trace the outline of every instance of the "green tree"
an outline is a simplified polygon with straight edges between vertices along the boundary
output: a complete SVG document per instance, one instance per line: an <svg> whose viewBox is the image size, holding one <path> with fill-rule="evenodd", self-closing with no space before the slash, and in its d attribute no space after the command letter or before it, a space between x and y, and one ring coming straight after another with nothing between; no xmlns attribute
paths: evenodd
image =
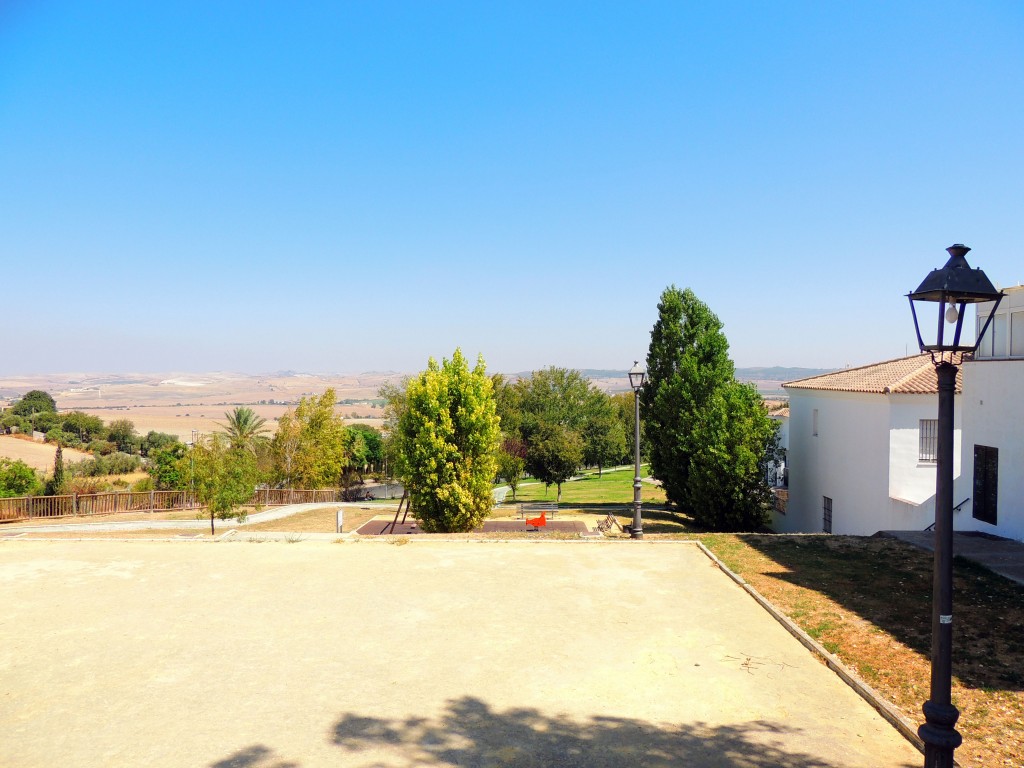
<svg viewBox="0 0 1024 768"><path fill-rule="evenodd" d="M64 420L62 416L53 411L38 411L30 417L34 431L45 433L55 429L59 429L62 425Z"/></svg>
<svg viewBox="0 0 1024 768"><path fill-rule="evenodd" d="M529 472L548 486L555 483L557 487L556 499L560 502L561 484L573 476L583 463L583 440L577 432L558 424L543 424L530 438L526 460L526 467Z"/></svg>
<svg viewBox="0 0 1024 768"><path fill-rule="evenodd" d="M76 434L83 443L87 443L102 435L104 428L103 420L98 417L90 415L80 411L73 411L63 415L63 424L62 429L66 432Z"/></svg>
<svg viewBox="0 0 1024 768"><path fill-rule="evenodd" d="M16 460L0 457L0 497L12 497L36 495L42 492L43 486L35 471L22 460Z"/></svg>
<svg viewBox="0 0 1024 768"><path fill-rule="evenodd" d="M770 498L763 470L766 462L774 455L776 427L755 388L736 382L721 322L689 289L682 291L672 286L663 293L647 359L648 380L640 395L653 475L662 481L669 501L707 527L717 530L737 530L757 528L765 522Z"/></svg>
<svg viewBox="0 0 1024 768"><path fill-rule="evenodd" d="M698 524L714 530L755 530L769 523L773 497L765 479L767 463L775 458L777 451L777 423L769 417L761 397L754 385L733 381L718 389L706 406L702 418L696 421L693 439L695 450L691 458L685 504Z"/></svg>
<svg viewBox="0 0 1024 768"><path fill-rule="evenodd" d="M183 443L176 441L164 447L150 449L147 456L146 472L153 478L157 490L184 490L188 488L187 478L181 474L181 459L187 455L187 448Z"/></svg>
<svg viewBox="0 0 1024 768"><path fill-rule="evenodd" d="M497 476L507 484L512 492L512 498L515 502L518 486L526 466L525 460L527 453L527 446L522 440L512 437L507 437L502 441L497 460L498 464Z"/></svg>
<svg viewBox="0 0 1024 768"><path fill-rule="evenodd" d="M335 413L336 396L334 388L328 388L320 397L312 396L301 398L294 411L289 410L280 418L273 442L273 449L277 475L291 488L296 483L305 488L323 488L336 486L342 482L343 474L351 462L349 447L351 438L341 417Z"/></svg>
<svg viewBox="0 0 1024 768"><path fill-rule="evenodd" d="M50 481L47 488L47 495L56 495L62 493L66 482L62 446L58 441L55 454L53 476Z"/></svg>
<svg viewBox="0 0 1024 768"><path fill-rule="evenodd" d="M584 441L584 463L591 466L596 465L599 470L599 476L603 476L603 466L619 461L625 452L626 441L624 427L612 399L606 394L595 389L591 394L587 417L582 434Z"/></svg>
<svg viewBox="0 0 1024 768"><path fill-rule="evenodd" d="M695 442L696 422L715 393L733 379L733 365L728 356L728 344L720 321L690 289L682 291L671 285L662 295L647 357L647 381L641 392L642 417L646 423L652 475L662 481L668 500L680 508L685 508L691 456L698 447Z"/></svg>
<svg viewBox="0 0 1024 768"><path fill-rule="evenodd" d="M143 456L149 456L151 452L158 449L165 448L180 442L176 435L154 431L150 430L141 441L140 449Z"/></svg>
<svg viewBox="0 0 1024 768"><path fill-rule="evenodd" d="M235 408L232 412L225 412L226 424L220 425L232 448L248 450L255 453L260 442L266 439L266 419L259 416L249 407L240 406Z"/></svg>
<svg viewBox="0 0 1024 768"><path fill-rule="evenodd" d="M559 425L582 435L593 406L595 390L591 384L579 371L551 366L534 372L529 379L520 379L515 386L520 413L522 437L527 440L544 425Z"/></svg>
<svg viewBox="0 0 1024 768"><path fill-rule="evenodd" d="M57 409L54 398L45 391L37 390L32 390L25 395L11 406L11 412L20 416L29 416L41 412L48 412L55 413Z"/></svg>
<svg viewBox="0 0 1024 768"><path fill-rule="evenodd" d="M224 519L232 517L235 510L250 500L254 493L258 476L255 459L251 451L232 447L224 435L215 434L197 443L178 461L178 471L188 487L194 487L197 500L208 508L210 516L211 536L215 531L215 518ZM238 518L245 520L243 512Z"/></svg>
<svg viewBox="0 0 1024 768"><path fill-rule="evenodd" d="M116 445L118 451L126 453L133 453L140 441L135 429L134 423L127 419L113 420L108 427L108 440Z"/></svg>
<svg viewBox="0 0 1024 768"><path fill-rule="evenodd" d="M369 466L380 467L384 457L384 448L383 439L380 430L370 425L358 423L346 425L353 438L351 452L354 465L363 471Z"/></svg>
<svg viewBox="0 0 1024 768"><path fill-rule="evenodd" d="M635 419L635 395L633 391L615 393L611 398L615 411L617 420L622 424L625 440L624 450L618 461L622 463L632 463L634 459ZM642 460L646 460L648 456L648 447L643 433L644 427L643 420L641 420L641 454Z"/></svg>
<svg viewBox="0 0 1024 768"><path fill-rule="evenodd" d="M460 349L456 349L451 360L443 360L440 367L432 357L426 370L407 382L405 404L398 421L399 464L398 472L410 495L412 511L426 532L459 532L472 530L488 515L493 505L492 483L496 472L496 457L500 435L491 379L487 376L482 355L471 371Z"/></svg>

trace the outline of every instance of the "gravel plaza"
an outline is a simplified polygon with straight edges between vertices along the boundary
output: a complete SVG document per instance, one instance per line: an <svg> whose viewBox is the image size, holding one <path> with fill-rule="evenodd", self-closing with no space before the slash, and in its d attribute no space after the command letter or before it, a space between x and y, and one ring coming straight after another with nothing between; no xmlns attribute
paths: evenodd
<svg viewBox="0 0 1024 768"><path fill-rule="evenodd" d="M693 545L685 542L448 541L417 539L329 542L0 541L0 575L6 605L0 629L0 764L7 766L194 766L264 768L327 766L559 766L888 767L920 765L920 754Z"/></svg>

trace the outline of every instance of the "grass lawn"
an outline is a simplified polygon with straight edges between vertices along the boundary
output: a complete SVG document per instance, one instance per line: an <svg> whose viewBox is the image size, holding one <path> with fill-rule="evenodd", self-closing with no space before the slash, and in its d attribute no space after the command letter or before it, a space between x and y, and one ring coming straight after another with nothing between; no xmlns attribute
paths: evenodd
<svg viewBox="0 0 1024 768"><path fill-rule="evenodd" d="M891 539L817 535L799 536L708 534L699 537L720 559L902 711L911 722L922 723L921 705L929 696L932 554ZM964 744L955 754L964 766L991 768L1022 765L1024 753L1024 588L958 557L955 563L955 613L953 701L962 713L957 727L964 737Z"/></svg>

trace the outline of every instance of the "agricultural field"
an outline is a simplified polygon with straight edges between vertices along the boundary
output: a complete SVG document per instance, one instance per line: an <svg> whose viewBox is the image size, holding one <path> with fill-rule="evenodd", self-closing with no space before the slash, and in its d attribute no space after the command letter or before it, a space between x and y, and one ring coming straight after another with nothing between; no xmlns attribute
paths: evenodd
<svg viewBox="0 0 1024 768"><path fill-rule="evenodd" d="M0 435L0 457L16 460L20 460L36 470L52 472L55 458L56 446L27 440L12 436ZM63 449L63 457L65 464L72 463L92 458L91 454L71 449Z"/></svg>

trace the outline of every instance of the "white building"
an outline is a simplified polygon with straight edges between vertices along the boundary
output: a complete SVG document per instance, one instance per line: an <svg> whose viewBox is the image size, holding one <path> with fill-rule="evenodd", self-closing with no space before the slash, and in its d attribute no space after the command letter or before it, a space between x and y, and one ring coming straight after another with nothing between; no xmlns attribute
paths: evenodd
<svg viewBox="0 0 1024 768"><path fill-rule="evenodd" d="M773 527L778 532L828 532L840 534L869 535L885 529L925 529L934 518L935 456L937 425L937 381L930 355L919 355L822 375L784 384L790 398L787 462L789 484L787 510L774 512ZM960 475L960 397L955 398L954 474ZM957 376L957 392L961 388L962 375Z"/></svg>
<svg viewBox="0 0 1024 768"><path fill-rule="evenodd" d="M869 536L880 530L923 530L934 522L935 456L937 425L937 381L930 355L918 355L785 383L790 399L787 463L789 481L788 504L773 514L773 527L780 532L828 532ZM1024 287L1008 289L974 360L963 363L958 374L954 407L954 529L980 531L1024 541ZM990 305L980 305L978 316L985 318Z"/></svg>
<svg viewBox="0 0 1024 768"><path fill-rule="evenodd" d="M975 530L1024 541L1024 286L1006 290L988 333L981 343L975 360L964 364L963 429L963 473L955 484L956 499L970 496L968 515L958 515L954 525L957 530ZM984 318L987 308L984 304L978 314Z"/></svg>

